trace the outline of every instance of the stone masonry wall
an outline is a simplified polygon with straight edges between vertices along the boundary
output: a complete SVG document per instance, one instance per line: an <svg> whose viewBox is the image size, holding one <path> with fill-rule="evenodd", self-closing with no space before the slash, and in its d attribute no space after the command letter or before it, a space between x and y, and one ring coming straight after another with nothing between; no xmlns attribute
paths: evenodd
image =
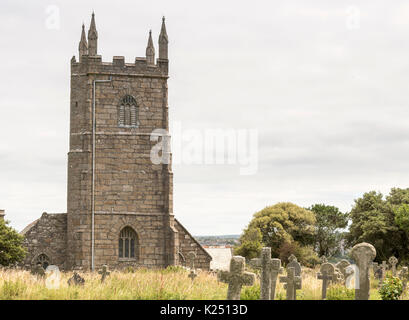
<svg viewBox="0 0 409 320"><path fill-rule="evenodd" d="M67 214L53 214L43 213L40 219L35 222L24 230L21 232L25 237L24 246L27 250L27 254L24 261L24 266L30 268L36 264L36 258L41 254L45 254L49 259L51 264L56 265L61 269L65 269L67 236Z"/></svg>
<svg viewBox="0 0 409 320"><path fill-rule="evenodd" d="M197 257L195 261L195 267L204 270L210 270L210 262L212 259L210 255L206 251L180 223L176 218L175 220L175 226L178 231L179 237L179 251L185 259L185 261L182 259L180 259L180 264L183 265L188 266L186 259L187 255L191 251L196 252Z"/></svg>

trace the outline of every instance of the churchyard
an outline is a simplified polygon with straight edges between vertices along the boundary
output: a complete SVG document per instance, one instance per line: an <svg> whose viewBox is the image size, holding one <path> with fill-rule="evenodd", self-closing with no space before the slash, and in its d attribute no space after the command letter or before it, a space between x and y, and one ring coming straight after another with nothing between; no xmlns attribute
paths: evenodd
<svg viewBox="0 0 409 320"><path fill-rule="evenodd" d="M403 282L404 289L400 299L409 300L406 284L409 277L407 267L399 265L397 258L393 257L379 265L371 262L373 258L371 244L358 244L350 253L358 262L352 266L345 260L331 263L323 256L321 264L312 269L301 266L293 254L284 265L279 259L271 259L271 248L263 248L259 258L253 259L247 263L243 257L233 256L229 271L210 272L195 269L193 261L189 267L169 267L165 269L142 269L110 270L105 266L94 272L60 272L51 266L46 270L34 267L31 271L16 268L0 269L0 300L173 300L317 300L349 300L360 299L381 300L380 289L387 275L394 275ZM360 270L361 290L354 291L354 273Z"/></svg>

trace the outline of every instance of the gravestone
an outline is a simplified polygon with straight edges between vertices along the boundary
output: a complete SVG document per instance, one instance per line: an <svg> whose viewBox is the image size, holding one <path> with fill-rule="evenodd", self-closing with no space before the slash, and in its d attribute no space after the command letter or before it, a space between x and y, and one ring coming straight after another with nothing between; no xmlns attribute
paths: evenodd
<svg viewBox="0 0 409 320"><path fill-rule="evenodd" d="M393 276L395 277L396 275L396 266L398 262L398 260L395 256L391 256L388 261L390 266L391 266Z"/></svg>
<svg viewBox="0 0 409 320"><path fill-rule="evenodd" d="M242 286L252 286L255 281L255 273L245 272L245 258L240 256L233 256L230 262L230 271L220 271L218 274L218 280L228 284L227 300L240 300L240 297Z"/></svg>
<svg viewBox="0 0 409 320"><path fill-rule="evenodd" d="M321 264L327 263L328 261L327 257L324 255L322 257L321 255L320 261L321 259Z"/></svg>
<svg viewBox="0 0 409 320"><path fill-rule="evenodd" d="M301 276L297 276L294 267L287 267L287 276L281 276L280 279L280 283L284 283L284 287L286 290L286 300L296 300L296 290L301 287Z"/></svg>
<svg viewBox="0 0 409 320"><path fill-rule="evenodd" d="M188 277L190 278L193 283L194 280L197 276L197 274L195 270L191 270Z"/></svg>
<svg viewBox="0 0 409 320"><path fill-rule="evenodd" d="M103 265L102 268L102 270L97 273L101 274L101 283L103 283L105 281L106 277L110 275L110 272L108 271L108 267L107 265Z"/></svg>
<svg viewBox="0 0 409 320"><path fill-rule="evenodd" d="M189 263L189 267L192 271L195 267L195 262L197 255L194 251L190 251L187 255L187 258Z"/></svg>
<svg viewBox="0 0 409 320"><path fill-rule="evenodd" d="M408 267L402 267L401 271L399 273L399 277L402 282L403 290L403 292L405 292L407 285L408 280L409 282L409 278Z"/></svg>
<svg viewBox="0 0 409 320"><path fill-rule="evenodd" d="M45 270L42 265L43 264L39 263L35 265L31 270L31 274L36 275L36 276L41 278L45 277L46 273L45 275Z"/></svg>
<svg viewBox="0 0 409 320"><path fill-rule="evenodd" d="M285 268L281 267L281 260L279 259L274 258L273 260L272 258L271 269L271 296L270 294L271 300L274 300L275 298L276 287L278 276L278 275L283 273L284 269Z"/></svg>
<svg viewBox="0 0 409 320"><path fill-rule="evenodd" d="M369 300L370 294L370 277L369 270L372 262L376 256L376 251L373 245L366 243L361 243L354 246L351 251L351 255L355 261L357 265L359 272L359 278L354 281L359 281L358 286L355 290L355 300Z"/></svg>
<svg viewBox="0 0 409 320"><path fill-rule="evenodd" d="M69 286L75 285L79 285L83 286L85 282L85 279L80 276L76 271L73 275L67 282Z"/></svg>
<svg viewBox="0 0 409 320"><path fill-rule="evenodd" d="M374 267L374 278L380 282L382 281L382 277L383 273L382 267L378 265L377 265L375 266Z"/></svg>
<svg viewBox="0 0 409 320"><path fill-rule="evenodd" d="M260 291L260 300L274 300L276 284L278 274L284 270L281 267L281 261L278 259L271 259L271 248L267 247L263 247L261 254L261 257L250 260L250 265L255 268L261 269Z"/></svg>
<svg viewBox="0 0 409 320"><path fill-rule="evenodd" d="M340 261L335 265L336 270L337 268L343 276L344 280L346 280L349 275L348 273L347 275L347 267L350 266L350 262L348 260L344 259Z"/></svg>
<svg viewBox="0 0 409 320"><path fill-rule="evenodd" d="M381 272L381 277L379 285L382 285L385 278L388 265L387 265L386 261L382 261L381 269L382 273Z"/></svg>
<svg viewBox="0 0 409 320"><path fill-rule="evenodd" d="M295 272L295 276L300 278L300 281L297 281L296 284L296 290L297 290L301 289L302 285L301 276L301 266L297 259L295 255L291 254L289 258L289 262L286 267L288 274L288 268L294 268ZM293 300L297 299L296 298L295 295Z"/></svg>
<svg viewBox="0 0 409 320"><path fill-rule="evenodd" d="M317 276L318 279L323 281L322 284L322 300L324 300L326 299L327 287L329 284L333 276L327 274L327 271L324 270L324 271L318 273Z"/></svg>

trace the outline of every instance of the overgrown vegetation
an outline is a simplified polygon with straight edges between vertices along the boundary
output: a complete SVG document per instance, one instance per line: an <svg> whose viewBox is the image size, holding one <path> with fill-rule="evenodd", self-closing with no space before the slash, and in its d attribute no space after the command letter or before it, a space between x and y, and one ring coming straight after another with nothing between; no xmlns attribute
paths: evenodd
<svg viewBox="0 0 409 320"><path fill-rule="evenodd" d="M391 275L387 275L384 280L379 291L380 297L381 295L382 300L399 300L403 292L403 288L402 281L398 278Z"/></svg>
<svg viewBox="0 0 409 320"><path fill-rule="evenodd" d="M27 271L9 270L0 270L0 300L175 300L225 300L227 295L227 284L218 282L216 275L205 272L199 272L198 277L192 282L188 277L189 271L179 268L170 268L163 270L135 269L131 272L112 271L111 275L101 284L99 273L84 273L80 275L86 279L84 286L68 286L67 280L72 276L72 272L62 273L60 289L46 289L46 279L38 278ZM303 268L302 275L302 289L297 291L297 300L320 300L322 281L317 279L316 275L318 269ZM334 284L327 290L327 299L338 300L354 300L354 290L350 290ZM243 287L241 294L241 300L255 300L260 298L260 284L258 280L252 287ZM277 283L276 294L276 300L285 300L286 293L282 283ZM371 299L380 299L376 283L371 276Z"/></svg>

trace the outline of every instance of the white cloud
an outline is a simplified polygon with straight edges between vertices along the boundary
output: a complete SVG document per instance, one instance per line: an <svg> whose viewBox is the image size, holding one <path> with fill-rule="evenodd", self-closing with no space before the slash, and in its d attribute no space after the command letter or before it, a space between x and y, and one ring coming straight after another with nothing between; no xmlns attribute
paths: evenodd
<svg viewBox="0 0 409 320"><path fill-rule="evenodd" d="M4 208L14 227L21 229L44 212L66 212L66 154L68 150L69 106L69 61L77 51L82 21L88 26L92 8L96 11L97 25L100 37L99 49L105 61L111 61L113 55L124 55L127 62L144 55L148 32L152 27L156 43L162 15L166 15L170 46L169 106L171 122L180 121L186 128L257 128L260 136L260 162L258 174L249 177L240 176L238 167L214 166L174 166L175 216L194 234L238 233L246 226L254 212L278 201L291 201L304 206L319 202L337 205L343 210L350 210L354 198L371 189L387 192L393 186L406 187L409 180L409 118L408 97L409 43L408 8L404 1L395 1L393 5L385 0L349 2L306 1L259 1L255 2L219 1L196 2L188 1L155 1L140 5L130 0L114 6L111 1L35 1L4 0L0 5L0 28L2 36L0 94L0 207ZM59 30L48 30L45 25L46 7L51 4L60 7L61 22ZM346 8L355 4L360 10L360 28L351 30L346 27Z"/></svg>

